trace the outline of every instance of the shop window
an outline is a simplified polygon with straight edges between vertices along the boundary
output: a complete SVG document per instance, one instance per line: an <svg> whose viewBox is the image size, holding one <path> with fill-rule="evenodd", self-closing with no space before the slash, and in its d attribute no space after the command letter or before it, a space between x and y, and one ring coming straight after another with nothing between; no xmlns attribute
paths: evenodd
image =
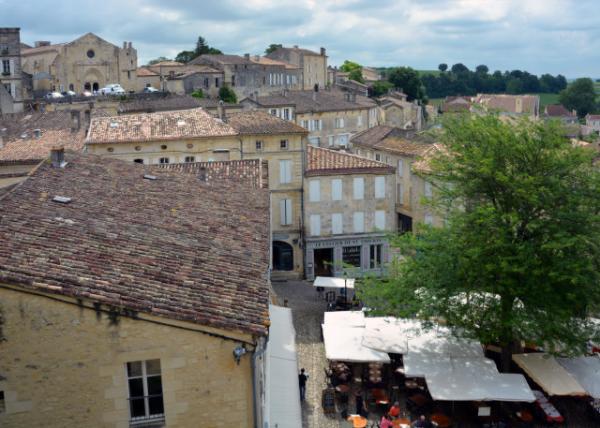
<svg viewBox="0 0 600 428"><path fill-rule="evenodd" d="M382 263L382 248L383 248L382 244L378 244L374 245L370 245L370 269L376 269L381 267Z"/></svg>
<svg viewBox="0 0 600 428"><path fill-rule="evenodd" d="M350 266L353 267L361 267L361 246L350 246L348 247L343 247L342 256L342 260L344 267Z"/></svg>

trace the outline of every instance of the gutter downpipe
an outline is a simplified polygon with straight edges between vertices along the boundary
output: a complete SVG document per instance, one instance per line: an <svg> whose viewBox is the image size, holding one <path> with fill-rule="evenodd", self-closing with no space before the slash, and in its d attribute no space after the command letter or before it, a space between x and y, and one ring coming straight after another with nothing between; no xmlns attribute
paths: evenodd
<svg viewBox="0 0 600 428"><path fill-rule="evenodd" d="M260 414L260 424L264 419L262 405L260 397L257 396L258 392L257 383L257 360L261 357L263 357L266 351L266 344L268 340L268 336L265 338L259 338L252 356L252 381L253 397L254 413L253 411L254 427L257 428L262 428L258 425L259 423L259 412ZM266 384L262 386L266 389ZM264 378L265 373L263 373Z"/></svg>

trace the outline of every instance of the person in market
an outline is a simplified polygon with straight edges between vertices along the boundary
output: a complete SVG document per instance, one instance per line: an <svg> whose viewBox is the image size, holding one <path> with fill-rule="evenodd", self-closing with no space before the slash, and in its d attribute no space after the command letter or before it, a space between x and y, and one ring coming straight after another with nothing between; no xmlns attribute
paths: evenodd
<svg viewBox="0 0 600 428"><path fill-rule="evenodd" d="M417 420L412 423L412 427L415 428L433 428L434 424L430 421L423 415L420 415L420 416Z"/></svg>
<svg viewBox="0 0 600 428"><path fill-rule="evenodd" d="M368 416L368 410L366 404L360 391L355 393L355 398L356 410L356 414L366 417Z"/></svg>
<svg viewBox="0 0 600 428"><path fill-rule="evenodd" d="M391 417L389 415L385 414L383 414L380 422L379 425L380 428L394 428Z"/></svg>
<svg viewBox="0 0 600 428"><path fill-rule="evenodd" d="M308 375L305 374L305 370L306 369L302 368L298 377L300 392L300 397L301 401L305 401L306 387L306 383L308 379Z"/></svg>
<svg viewBox="0 0 600 428"><path fill-rule="evenodd" d="M398 418L400 415L401 410L400 407L400 403L397 401L393 403L388 412L388 415L393 418Z"/></svg>

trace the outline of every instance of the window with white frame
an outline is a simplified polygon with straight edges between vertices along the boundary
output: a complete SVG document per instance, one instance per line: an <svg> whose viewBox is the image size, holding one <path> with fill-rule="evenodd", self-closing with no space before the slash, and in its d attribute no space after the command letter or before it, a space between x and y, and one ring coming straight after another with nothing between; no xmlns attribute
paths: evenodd
<svg viewBox="0 0 600 428"><path fill-rule="evenodd" d="M432 185L430 182L426 181L425 180L424 189L425 197L430 198L432 198L433 194Z"/></svg>
<svg viewBox="0 0 600 428"><path fill-rule="evenodd" d="M310 230L311 236L319 236L321 233L321 220L320 215L316 214L312 214L311 216L310 214Z"/></svg>
<svg viewBox="0 0 600 428"><path fill-rule="evenodd" d="M381 161L381 154L377 153L375 155L375 160L377 161Z"/></svg>
<svg viewBox="0 0 600 428"><path fill-rule="evenodd" d="M364 213L362 212L354 212L353 215L353 229L354 233L363 233L365 229L364 224Z"/></svg>
<svg viewBox="0 0 600 428"><path fill-rule="evenodd" d="M162 157L160 158L159 159L159 164L168 164L170 163L170 159L167 157Z"/></svg>
<svg viewBox="0 0 600 428"><path fill-rule="evenodd" d="M403 169L404 163L402 159L399 159L397 165L397 173L399 177L403 177Z"/></svg>
<svg viewBox="0 0 600 428"><path fill-rule="evenodd" d="M345 147L348 145L349 141L349 135L347 134L339 134L337 137L337 142L339 146L341 146Z"/></svg>
<svg viewBox="0 0 600 428"><path fill-rule="evenodd" d="M335 128L339 129L344 128L344 119L343 117L339 117L335 119Z"/></svg>
<svg viewBox="0 0 600 428"><path fill-rule="evenodd" d="M433 218L431 213L427 212L424 216L424 223L427 225L432 225L433 223Z"/></svg>
<svg viewBox="0 0 600 428"><path fill-rule="evenodd" d="M357 125L358 127L362 127L363 125L362 114L359 114L357 118Z"/></svg>
<svg viewBox="0 0 600 428"><path fill-rule="evenodd" d="M291 183L292 179L292 161L290 160L281 160L279 161L280 175L280 184L286 184Z"/></svg>
<svg viewBox="0 0 600 428"><path fill-rule="evenodd" d="M283 111L283 119L288 120L292 119L291 118L291 113L290 108L284 108Z"/></svg>
<svg viewBox="0 0 600 428"><path fill-rule="evenodd" d="M290 199L284 199L280 200L280 224L283 225L291 225L292 223L292 200Z"/></svg>
<svg viewBox="0 0 600 428"><path fill-rule="evenodd" d="M361 200L364 199L364 178L362 177L355 177L353 180L353 199L357 200Z"/></svg>
<svg viewBox="0 0 600 428"><path fill-rule="evenodd" d="M375 228L378 230L385 230L386 226L386 220L385 222L386 215L385 211L381 210L377 210L375 213Z"/></svg>
<svg viewBox="0 0 600 428"><path fill-rule="evenodd" d="M375 198L377 199L381 199L385 198L385 189L386 185L385 180L385 176L376 176L375 179Z"/></svg>
<svg viewBox="0 0 600 428"><path fill-rule="evenodd" d="M320 180L316 179L309 181L309 201L312 202L319 202L320 200Z"/></svg>
<svg viewBox="0 0 600 428"><path fill-rule="evenodd" d="M270 114L277 117L278 115L278 110L276 109L270 109Z"/></svg>
<svg viewBox="0 0 600 428"><path fill-rule="evenodd" d="M2 63L2 73L5 75L10 75L11 73L10 60L3 60Z"/></svg>
<svg viewBox="0 0 600 428"><path fill-rule="evenodd" d="M331 196L333 201L341 201L342 199L342 179L332 179L331 182Z"/></svg>
<svg viewBox="0 0 600 428"><path fill-rule="evenodd" d="M380 268L382 264L382 259L383 245L381 244L376 244L374 245L370 245L370 262L369 266L371 270L372 269Z"/></svg>
<svg viewBox="0 0 600 428"><path fill-rule="evenodd" d="M287 140L280 140L280 149L283 150L288 150L289 146L289 141Z"/></svg>
<svg viewBox="0 0 600 428"><path fill-rule="evenodd" d="M340 213L333 213L331 217L331 222L332 234L342 234L343 232L343 215Z"/></svg>
<svg viewBox="0 0 600 428"><path fill-rule="evenodd" d="M195 156L186 156L184 160L185 163L191 163L195 162Z"/></svg>
<svg viewBox="0 0 600 428"><path fill-rule="evenodd" d="M141 421L164 419L164 409L160 359L130 362L126 363L129 395L129 404L130 418L132 422Z"/></svg>
<svg viewBox="0 0 600 428"><path fill-rule="evenodd" d="M331 135L329 136L328 137L328 146L333 146L335 142L335 136Z"/></svg>

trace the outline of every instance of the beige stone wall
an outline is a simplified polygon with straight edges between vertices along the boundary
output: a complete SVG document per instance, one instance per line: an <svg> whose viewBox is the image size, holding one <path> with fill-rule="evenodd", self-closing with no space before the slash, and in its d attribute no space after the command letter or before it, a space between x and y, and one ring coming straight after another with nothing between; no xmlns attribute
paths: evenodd
<svg viewBox="0 0 600 428"><path fill-rule="evenodd" d="M303 68L304 78L304 89L309 90L313 89L315 84L318 84L320 88L325 88L327 83L327 56L304 55L304 64Z"/></svg>
<svg viewBox="0 0 600 428"><path fill-rule="evenodd" d="M353 110L313 113L308 113L296 114L295 119L296 124L309 129L307 122L313 120L321 120L321 130L309 130L309 138L319 138L319 147L330 147L331 140L330 137L333 137L333 145L338 146L340 140L339 136L343 135L347 136L348 143L351 136L358 132L368 129L374 125L370 119L370 108ZM343 118L343 127L336 126L336 119Z"/></svg>
<svg viewBox="0 0 600 428"><path fill-rule="evenodd" d="M29 294L0 286L1 332L4 340L0 342L0 388L5 394L5 412L0 414L0 426L8 428L35 427L111 427L129 428L128 389L126 375L126 362L160 358L166 423L166 427L250 427L253 422L251 363L250 355L243 357L239 366L234 363L232 352L239 342L212 337L197 331L119 316L114 322L105 313L41 296ZM177 323L181 327L198 327L189 323ZM159 323L168 319L148 318Z"/></svg>
<svg viewBox="0 0 600 428"><path fill-rule="evenodd" d="M144 90L148 85L160 90L162 89L161 86L160 76L156 75L157 76L138 76L136 83L136 91L140 92Z"/></svg>

